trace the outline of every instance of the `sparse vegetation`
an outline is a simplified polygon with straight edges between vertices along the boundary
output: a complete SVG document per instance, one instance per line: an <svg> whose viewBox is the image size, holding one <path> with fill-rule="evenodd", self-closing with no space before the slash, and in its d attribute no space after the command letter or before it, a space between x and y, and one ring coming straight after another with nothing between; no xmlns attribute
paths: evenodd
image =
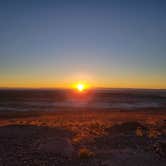
<svg viewBox="0 0 166 166"><path fill-rule="evenodd" d="M152 128L150 128L147 134L148 137L151 138L156 138L162 134L156 129Z"/></svg>
<svg viewBox="0 0 166 166"><path fill-rule="evenodd" d="M88 149L84 147L84 148L79 149L79 158L82 159L87 159L95 156L95 153Z"/></svg>
<svg viewBox="0 0 166 166"><path fill-rule="evenodd" d="M5 118L0 121L0 125L6 128L1 127L0 136L0 150L1 154L8 155L6 148L7 147L14 157L16 163L27 163L31 162L37 165L52 165L55 163L59 166L79 166L82 164L85 166L97 166L102 165L97 161L102 161L102 164L111 165L116 157L123 166L124 159L127 161L133 157L137 158L138 157L140 161L147 157L147 159L151 166L155 166L160 161L154 160L157 155L164 159L165 153L165 144L159 140L165 138L164 134L165 130L164 115L159 113L149 113L150 117L150 121L146 113L140 111L134 112L102 111L81 111L51 112L42 112L40 116L32 116L32 112L29 116L23 116L24 112L19 113L19 118L17 118L16 113L12 120ZM2 161L6 162L10 162L10 157L3 158ZM41 147L46 148L46 153L44 150L40 151ZM61 155L55 154L59 149ZM67 158L63 156L63 153L67 154ZM19 156L23 156L21 160ZM155 121L155 123L151 122Z"/></svg>
<svg viewBox="0 0 166 166"><path fill-rule="evenodd" d="M142 137L144 135L143 130L141 127L137 127L136 131L136 135L140 137Z"/></svg>

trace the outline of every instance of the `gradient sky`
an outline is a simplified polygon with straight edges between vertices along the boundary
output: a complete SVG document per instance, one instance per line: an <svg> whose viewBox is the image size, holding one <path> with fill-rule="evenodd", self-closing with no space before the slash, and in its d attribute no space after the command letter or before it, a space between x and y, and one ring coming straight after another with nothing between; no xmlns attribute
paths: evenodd
<svg viewBox="0 0 166 166"><path fill-rule="evenodd" d="M0 87L68 87L73 83L81 80L86 81L94 87L114 87L143 88L166 88L166 0L0 0Z"/></svg>

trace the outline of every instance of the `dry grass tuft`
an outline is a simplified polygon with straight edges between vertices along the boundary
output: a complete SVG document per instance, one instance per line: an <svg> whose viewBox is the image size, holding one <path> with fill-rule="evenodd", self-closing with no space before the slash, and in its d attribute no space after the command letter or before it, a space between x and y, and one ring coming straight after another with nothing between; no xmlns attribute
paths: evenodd
<svg viewBox="0 0 166 166"><path fill-rule="evenodd" d="M86 148L83 148L79 149L79 158L84 159L86 159L91 158L95 156L95 153L90 150Z"/></svg>
<svg viewBox="0 0 166 166"><path fill-rule="evenodd" d="M136 134L138 137L142 137L144 134L143 129L141 127L137 127L136 132Z"/></svg>
<svg viewBox="0 0 166 166"><path fill-rule="evenodd" d="M147 134L148 137L151 138L156 138L162 134L157 130L152 128L150 129L149 130Z"/></svg>

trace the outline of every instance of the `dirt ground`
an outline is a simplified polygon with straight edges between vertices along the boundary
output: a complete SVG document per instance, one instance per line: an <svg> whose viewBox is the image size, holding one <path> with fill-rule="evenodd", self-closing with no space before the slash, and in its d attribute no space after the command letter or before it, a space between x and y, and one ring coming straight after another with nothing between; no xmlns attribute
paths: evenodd
<svg viewBox="0 0 166 166"><path fill-rule="evenodd" d="M126 111L115 110L109 111L94 110L90 111L80 110L67 110L52 112L47 111L25 112L0 112L0 166L23 166L21 165L33 166L111 166L164 166L166 162L166 110L146 110Z"/></svg>

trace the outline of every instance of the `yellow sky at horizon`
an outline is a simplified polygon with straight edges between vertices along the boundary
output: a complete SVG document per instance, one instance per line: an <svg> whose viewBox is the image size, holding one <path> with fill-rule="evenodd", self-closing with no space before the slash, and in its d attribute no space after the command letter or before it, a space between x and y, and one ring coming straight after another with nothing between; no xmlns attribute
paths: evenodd
<svg viewBox="0 0 166 166"><path fill-rule="evenodd" d="M95 75L95 73L77 73L73 74L62 75L58 76L59 77L52 75L19 75L11 77L7 76L0 77L0 88L72 88L74 84L82 83L88 85L88 87L93 88L137 88L156 89L166 89L166 78L159 76L152 76L136 75L132 74L128 75L118 75L118 73L115 75L111 75L111 73L108 77L107 74L103 75L101 74Z"/></svg>
<svg viewBox="0 0 166 166"><path fill-rule="evenodd" d="M166 85L163 81L163 83L149 83L149 84L146 82L137 83L131 82L132 83L127 82L123 81L125 82L114 82L110 83L104 82L106 83L101 82L94 84L89 84L87 85L91 88L134 88L157 89L166 89ZM11 83L5 82L0 82L0 88L73 88L73 83L57 83L53 82L49 83L47 82L43 83L37 82L18 82L20 83L14 82L9 82ZM76 80L75 85L77 82Z"/></svg>

